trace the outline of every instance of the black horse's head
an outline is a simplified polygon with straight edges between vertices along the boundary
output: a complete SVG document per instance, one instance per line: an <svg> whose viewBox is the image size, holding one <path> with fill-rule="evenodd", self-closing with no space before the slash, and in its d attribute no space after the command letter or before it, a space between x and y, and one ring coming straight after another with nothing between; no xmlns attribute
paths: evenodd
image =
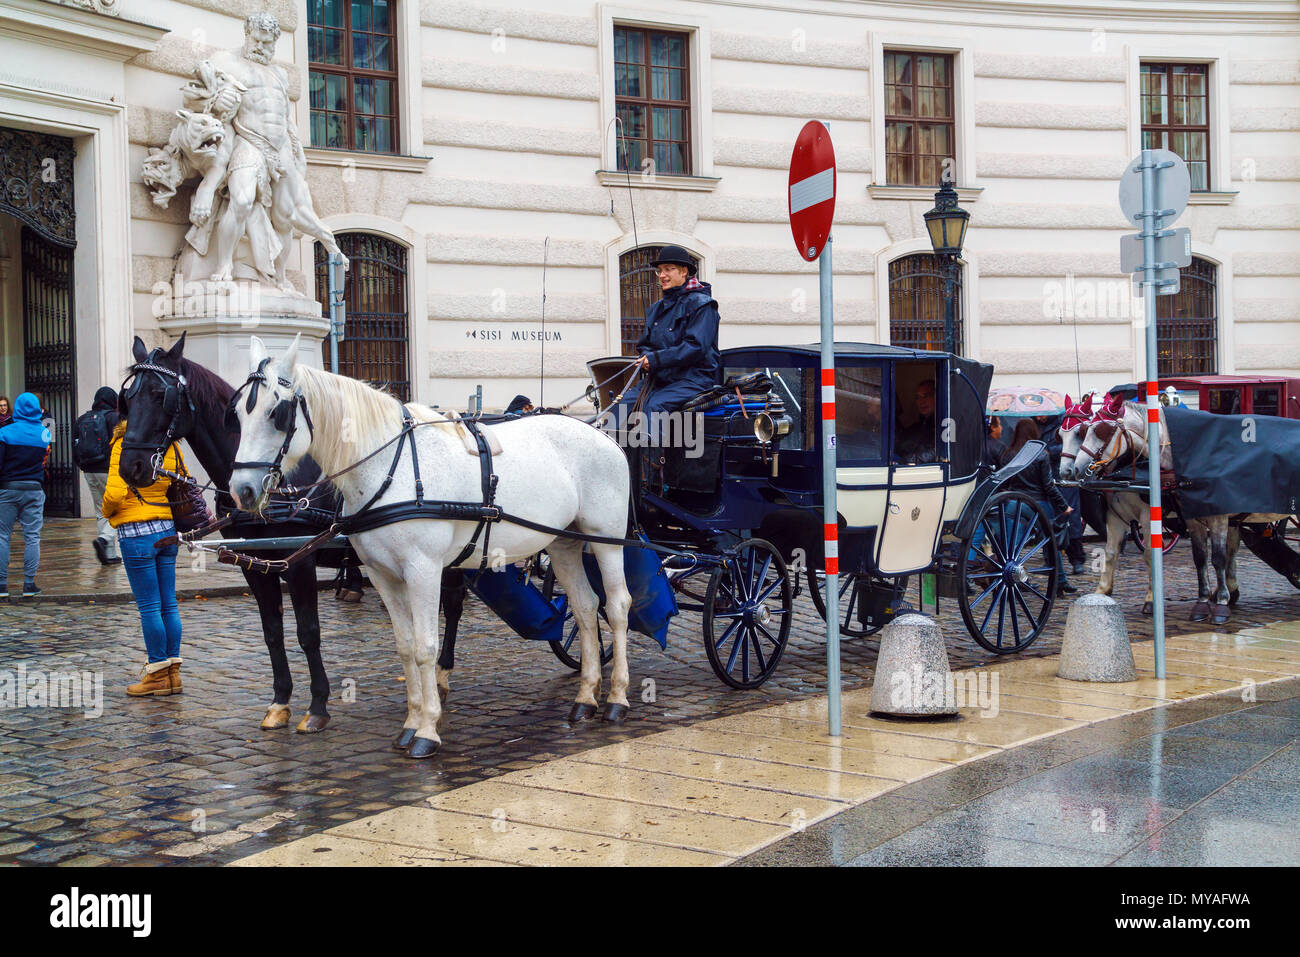
<svg viewBox="0 0 1300 957"><path fill-rule="evenodd" d="M194 424L194 406L182 368L185 333L170 349L157 348L149 352L140 338L135 336L132 350L134 362L119 394L119 411L128 421L120 455L119 474L130 486L141 487L151 484L154 479L153 459L171 443L187 437Z"/></svg>

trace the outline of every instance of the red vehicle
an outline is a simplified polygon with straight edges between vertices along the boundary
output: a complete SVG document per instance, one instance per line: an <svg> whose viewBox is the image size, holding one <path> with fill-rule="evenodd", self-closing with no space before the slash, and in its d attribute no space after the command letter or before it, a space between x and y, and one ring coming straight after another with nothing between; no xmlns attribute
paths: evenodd
<svg viewBox="0 0 1300 957"><path fill-rule="evenodd" d="M1276 376L1204 375L1184 377L1162 377L1159 381L1161 392L1171 385L1178 390L1182 403L1187 407L1218 414L1249 414L1277 416L1300 420L1300 378Z"/></svg>

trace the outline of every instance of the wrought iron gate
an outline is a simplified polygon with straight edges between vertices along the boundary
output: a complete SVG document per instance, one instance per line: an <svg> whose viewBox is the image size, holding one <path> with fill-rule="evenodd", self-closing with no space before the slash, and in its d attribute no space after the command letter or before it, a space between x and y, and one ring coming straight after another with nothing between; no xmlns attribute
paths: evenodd
<svg viewBox="0 0 1300 957"><path fill-rule="evenodd" d="M352 232L336 234L336 241L349 262L345 285L346 316L344 338L339 345L339 373L386 388L405 403L411 399L411 379L408 360L408 326L406 248L398 243L373 234ZM328 316L328 255L320 243L315 243L316 296ZM323 342L324 361L328 370L329 341L327 337Z"/></svg>
<svg viewBox="0 0 1300 957"><path fill-rule="evenodd" d="M22 228L22 259L24 375L25 389L38 395L42 401L43 414L53 436L46 472L46 515L76 517L79 513L78 474L72 462L72 425L76 418L73 289L73 249L48 241L27 225Z"/></svg>

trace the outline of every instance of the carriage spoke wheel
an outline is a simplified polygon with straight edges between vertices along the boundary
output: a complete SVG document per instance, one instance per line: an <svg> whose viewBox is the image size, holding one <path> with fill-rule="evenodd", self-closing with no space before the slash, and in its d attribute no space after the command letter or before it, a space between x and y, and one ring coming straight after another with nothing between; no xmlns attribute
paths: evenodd
<svg viewBox="0 0 1300 957"><path fill-rule="evenodd" d="M839 575L838 581L839 601L842 612L838 631L841 636L857 638L870 636L880 631L883 625L869 625L861 622L862 604L867 600L870 581L869 576L853 573ZM811 599L820 617L826 620L825 589L825 574L809 566L805 572ZM903 576L894 580L896 598L900 599L905 595L909 576Z"/></svg>
<svg viewBox="0 0 1300 957"><path fill-rule="evenodd" d="M561 587L555 579L554 571L547 563L540 586L544 597L552 602L559 598L565 601L565 616L561 628L563 637L559 640L548 642L550 649L563 664L576 671L581 671L581 642L577 623ZM612 658L613 651L612 644L604 641L604 622L602 616L598 614L597 621L601 664L605 666Z"/></svg>
<svg viewBox="0 0 1300 957"><path fill-rule="evenodd" d="M1162 554L1166 554L1177 544L1181 537L1179 533L1171 531L1166 527L1162 536ZM1134 536L1137 545L1145 552L1147 548L1147 530L1139 523L1138 527Z"/></svg>
<svg viewBox="0 0 1300 957"><path fill-rule="evenodd" d="M710 665L721 680L733 688L751 689L761 686L774 671L787 644L792 614L792 589L785 562L774 546L762 539L748 539L726 553L723 564L711 574L705 598L702 629Z"/></svg>
<svg viewBox="0 0 1300 957"><path fill-rule="evenodd" d="M1059 562L1052 532L1052 523L1031 497L1018 491L1002 491L991 497L975 526L983 531L983 541L972 558L971 541L962 542L958 564L958 599L965 625L976 642L993 653L1008 654L1024 650L1038 637L1050 617L1059 580Z"/></svg>

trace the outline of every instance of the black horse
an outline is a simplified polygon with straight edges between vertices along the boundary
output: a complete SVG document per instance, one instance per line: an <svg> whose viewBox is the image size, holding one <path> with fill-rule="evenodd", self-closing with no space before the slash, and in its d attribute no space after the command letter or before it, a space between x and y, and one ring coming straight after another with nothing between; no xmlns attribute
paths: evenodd
<svg viewBox="0 0 1300 957"><path fill-rule="evenodd" d="M133 363L121 393L121 410L128 421L118 471L130 487L148 486L154 479L154 457L173 441L186 440L214 486L227 490L239 441L239 431L229 429L227 411L237 391L213 372L183 357L185 334L172 348L148 351L139 336L133 341ZM311 705L296 730L308 733L321 731L329 722L327 704L331 688L320 653L317 566L338 567L356 553L334 549L317 551L282 573L243 572L257 603L273 672L273 702L260 726L265 730L287 726L292 682L285 650L281 578L287 583L296 620L299 643L306 655L311 677ZM270 538L317 535L329 527L341 503L336 489L328 483L311 490L307 508L297 510L297 501L273 501L264 520L238 510L226 491L217 492L217 512L234 520L221 531L226 538ZM466 592L463 573L453 570L444 573L441 601L447 632L437 664L450 673L453 666L455 638ZM307 457L284 479L294 487L305 487L321 479L321 470ZM284 558L289 551L258 551L259 557Z"/></svg>

